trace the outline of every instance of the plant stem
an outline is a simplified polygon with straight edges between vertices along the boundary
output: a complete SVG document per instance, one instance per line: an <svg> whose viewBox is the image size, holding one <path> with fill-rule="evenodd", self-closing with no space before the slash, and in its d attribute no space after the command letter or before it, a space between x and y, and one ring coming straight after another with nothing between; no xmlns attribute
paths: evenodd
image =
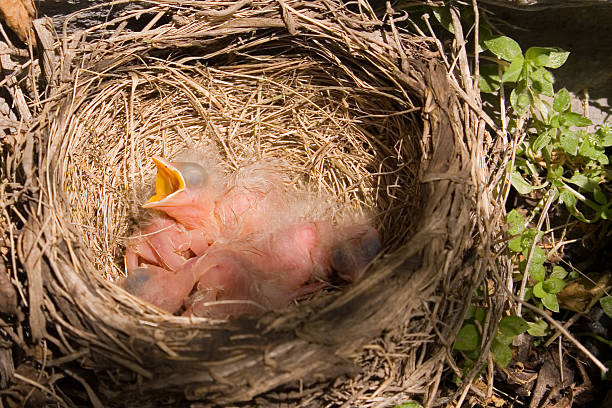
<svg viewBox="0 0 612 408"><path fill-rule="evenodd" d="M533 255L534 249L537 243L537 233L536 234L531 245L522 280L519 294L519 298L521 301L517 306L517 316L521 317L521 309L524 297L524 294L528 277L529 277L529 270L531 263ZM537 226L537 231L540 232L544 219L554 199L555 195L553 191L549 189L548 194L549 196L547 200L543 210L540 216Z"/></svg>

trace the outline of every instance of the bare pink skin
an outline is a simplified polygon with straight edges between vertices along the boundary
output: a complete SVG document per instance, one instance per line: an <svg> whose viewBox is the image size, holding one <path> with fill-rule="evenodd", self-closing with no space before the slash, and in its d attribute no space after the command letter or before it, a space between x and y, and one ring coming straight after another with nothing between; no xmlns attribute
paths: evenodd
<svg viewBox="0 0 612 408"><path fill-rule="evenodd" d="M225 186L214 185L210 183L203 187L187 187L174 193L159 201L145 203L145 207L161 211L189 230L199 231L213 241L222 238L244 236L261 231L270 220L270 213L277 213L282 207L282 181L268 168L258 163L241 170L231 178Z"/></svg>
<svg viewBox="0 0 612 408"><path fill-rule="evenodd" d="M190 231L175 221L166 217L155 217L145 228L129 240L125 258L126 270L129 274L143 263L158 266L171 271L177 271L187 260L195 255L199 255L205 252L211 243L201 231L197 230Z"/></svg>
<svg viewBox="0 0 612 408"><path fill-rule="evenodd" d="M303 287L315 270L328 271L330 265L316 265L312 257L313 250L321 241L316 223L305 223L292 226L275 234L268 234L248 244L214 244L204 256L192 259L185 267L193 270L192 274L198 278L197 291L186 303L187 307L186 315L192 315L212 317L234 317L242 314L282 308L294 299L320 289L323 285L315 284ZM215 305L214 301L221 301Z"/></svg>
<svg viewBox="0 0 612 408"><path fill-rule="evenodd" d="M167 215L154 218L138 235L130 239L125 260L128 277L122 285L131 293L171 313L177 313L184 303L186 310L183 314L207 317L232 317L285 307L293 300L317 291L326 286L325 280L334 272L343 279L352 282L360 278L368 264L376 257L382 247L377 230L366 224L335 227L328 221L302 222L289 221L301 216L292 214L299 206L287 206L288 198L281 182L268 167L257 164L239 171L223 185L185 183L189 186L204 186L190 189L186 187L159 200L148 203L144 207L160 210Z"/></svg>
<svg viewBox="0 0 612 408"><path fill-rule="evenodd" d="M144 207L158 210L163 212L189 230L199 230L210 236L216 237L219 233L219 226L215 214L215 209L218 193L211 185L204 188L195 190L191 190L187 188L177 192L163 200L155 202L146 203Z"/></svg>
<svg viewBox="0 0 612 408"><path fill-rule="evenodd" d="M190 269L183 269L177 272L172 272L162 268L152 265L146 265L148 266L136 268L130 274L121 284L124 289L130 293L170 313L176 313L183 305L185 299L191 291L196 281L195 277Z"/></svg>

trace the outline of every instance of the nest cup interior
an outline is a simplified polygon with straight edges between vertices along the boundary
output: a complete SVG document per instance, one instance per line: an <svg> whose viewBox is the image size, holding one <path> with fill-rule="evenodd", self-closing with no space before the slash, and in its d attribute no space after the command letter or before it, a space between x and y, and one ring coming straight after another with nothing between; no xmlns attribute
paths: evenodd
<svg viewBox="0 0 612 408"><path fill-rule="evenodd" d="M213 143L229 171L254 158L273 159L280 162L291 183L306 184L317 190L333 194L342 204L373 215L374 222L381 233L385 252L397 251L411 234L411 221L418 212L419 200L418 170L420 161L417 141L420 128L417 109L390 84L372 74L372 83L361 80L349 68L293 43L280 41L243 52L201 60L189 55L153 58L143 63L138 59L100 78L99 83L78 94L80 107L63 139L64 154L59 155L56 178L67 199L69 216L92 253L92 261L103 276L112 281L124 275L123 257L126 239L135 229L134 220L143 214L141 207L153 189L156 168L151 158L157 155L171 160L185 151L192 152ZM366 73L368 66L356 67Z"/></svg>

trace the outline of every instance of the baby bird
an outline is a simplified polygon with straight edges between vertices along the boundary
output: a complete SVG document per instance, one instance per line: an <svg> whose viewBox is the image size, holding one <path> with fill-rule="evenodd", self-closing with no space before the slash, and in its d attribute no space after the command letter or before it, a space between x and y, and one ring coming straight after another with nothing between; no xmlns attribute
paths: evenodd
<svg viewBox="0 0 612 408"><path fill-rule="evenodd" d="M192 162L175 162L171 163L159 157L154 157L153 160L157 167L157 174L155 184L157 193L143 205L144 208L155 209L163 212L189 230L199 230L208 234L212 237L216 237L219 233L219 224L215 217L215 203L220 199L222 191L211 179L209 172L200 164Z"/></svg>
<svg viewBox="0 0 612 408"><path fill-rule="evenodd" d="M192 270L188 268L182 268L177 272L173 272L157 266L149 265L133 269L121 285L125 290L141 299L146 301L169 313L175 313L182 307L185 299L193 289L196 279L192 274Z"/></svg>
<svg viewBox="0 0 612 408"><path fill-rule="evenodd" d="M196 292L187 303L188 308L185 314L212 317L234 317L241 314L281 308L287 305L291 300L317 290L321 285L303 286L315 274L322 277L328 275L330 266L326 257L316 258L314 249L321 244L321 230L316 223L303 223L290 226L273 233L262 234L250 238L248 242L243 241L214 244L205 254L190 261L185 266L198 280Z"/></svg>
<svg viewBox="0 0 612 408"><path fill-rule="evenodd" d="M377 230L367 224L354 224L339 230L335 238L335 242L332 246L329 252L330 256L330 267L343 279L350 282L357 281L361 276L370 262L374 260L382 248L380 237Z"/></svg>
<svg viewBox="0 0 612 408"><path fill-rule="evenodd" d="M142 264L155 265L174 272L193 256L203 254L211 243L200 230L188 230L181 224L165 216L155 216L138 234L128 240L125 258L126 271L130 273Z"/></svg>
<svg viewBox="0 0 612 408"><path fill-rule="evenodd" d="M161 211L128 244L125 261L128 277L122 284L127 291L171 313L179 312L185 307L183 314L210 317L233 317L286 307L292 300L326 287L325 281L334 272L347 281L356 281L381 249L380 237L375 229L366 223L335 226L323 205L314 197L303 192L289 191L279 174L270 163L257 162L242 168L222 180L214 170L214 164L203 165L193 162L172 162L156 157L154 161L157 167L156 192L142 207Z"/></svg>
<svg viewBox="0 0 612 408"><path fill-rule="evenodd" d="M191 273L198 281L195 294L186 302L187 311L183 314L210 317L234 317L244 314L254 314L267 310L276 310L286 306L293 300L321 289L327 285L323 280L329 277L332 269L347 281L354 281L359 278L365 268L379 253L381 245L377 230L367 225L353 225L340 230L336 229L329 222L304 222L262 235L249 242L215 244L203 255L190 261L185 267L194 269Z"/></svg>

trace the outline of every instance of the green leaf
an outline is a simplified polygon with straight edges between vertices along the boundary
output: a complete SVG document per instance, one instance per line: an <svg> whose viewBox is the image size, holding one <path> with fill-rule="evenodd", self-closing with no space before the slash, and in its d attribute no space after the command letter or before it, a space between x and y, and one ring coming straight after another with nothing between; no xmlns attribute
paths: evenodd
<svg viewBox="0 0 612 408"><path fill-rule="evenodd" d="M464 321L467 321L472 319L474 315L475 307L472 305L470 305L467 310L466 315L464 319Z"/></svg>
<svg viewBox="0 0 612 408"><path fill-rule="evenodd" d="M525 53L525 58L536 66L541 67L548 65L549 59L550 49L541 47L530 47Z"/></svg>
<svg viewBox="0 0 612 408"><path fill-rule="evenodd" d="M539 231L535 228L531 228L529 229L523 233L524 244L524 248L526 248L531 245L531 243L535 239L537 244L544 235L544 232L540 231Z"/></svg>
<svg viewBox="0 0 612 408"><path fill-rule="evenodd" d="M543 288L546 292L551 294L555 294L559 292L564 288L566 284L564 280L559 278L551 277L543 282Z"/></svg>
<svg viewBox="0 0 612 408"><path fill-rule="evenodd" d="M530 47L525 54L525 58L536 66L552 68L558 68L564 64L570 53L559 48L541 47Z"/></svg>
<svg viewBox="0 0 612 408"><path fill-rule="evenodd" d="M545 131L540 133L540 134L533 143L532 146L532 150L536 152L540 151L541 149L549 144L556 131L556 129L549 129Z"/></svg>
<svg viewBox="0 0 612 408"><path fill-rule="evenodd" d="M600 126L596 133L597 139L597 143L599 146L606 147L612 146L612 124L607 123Z"/></svg>
<svg viewBox="0 0 612 408"><path fill-rule="evenodd" d="M604 312L608 317L612 318L612 296L606 296L601 298L599 302Z"/></svg>
<svg viewBox="0 0 612 408"><path fill-rule="evenodd" d="M473 324L466 324L461 328L456 337L454 345L454 349L463 351L478 350L480 343L480 335L475 325Z"/></svg>
<svg viewBox="0 0 612 408"><path fill-rule="evenodd" d="M547 295L547 292L544 291L542 282L538 282L537 284L533 286L533 292L534 296L538 298L542 298Z"/></svg>
<svg viewBox="0 0 612 408"><path fill-rule="evenodd" d="M549 56L549 60L547 65L544 66L555 69L561 67L565 63L569 56L570 52L565 51L559 48L552 48Z"/></svg>
<svg viewBox="0 0 612 408"><path fill-rule="evenodd" d="M563 279L567 276L568 272L562 267L557 265L552 268L552 272L550 276L552 278Z"/></svg>
<svg viewBox="0 0 612 408"><path fill-rule="evenodd" d="M481 23L479 27L479 47L478 51L479 53L484 52L487 48L484 42L492 37L492 31L490 27L485 24Z"/></svg>
<svg viewBox="0 0 612 408"><path fill-rule="evenodd" d="M533 287L526 287L524 294L524 301L528 301L533 298Z"/></svg>
<svg viewBox="0 0 612 408"><path fill-rule="evenodd" d="M549 105L548 103L543 101L541 97L539 95L535 95L533 99L533 100L532 104L535 110L540 113L542 117L546 117L548 115L549 111Z"/></svg>
<svg viewBox="0 0 612 408"><path fill-rule="evenodd" d="M521 113L525 113L531 104L532 100L531 94L527 91L522 92L517 94L516 103L516 110Z"/></svg>
<svg viewBox="0 0 612 408"><path fill-rule="evenodd" d="M528 194L536 189L536 188L523 179L523 177L516 171L514 171L511 176L511 183L514 188L520 193L518 194L524 195Z"/></svg>
<svg viewBox="0 0 612 408"><path fill-rule="evenodd" d="M603 206L607 205L608 201L606 195L598 189L596 189L593 193L594 198L597 203Z"/></svg>
<svg viewBox="0 0 612 408"><path fill-rule="evenodd" d="M583 142L580 148L579 153L581 156L597 161L602 164L605 165L609 164L609 160L605 153L605 148L594 143L596 138L592 134L587 134L583 138Z"/></svg>
<svg viewBox="0 0 612 408"><path fill-rule="evenodd" d="M546 253L543 249L538 246L534 246L533 252L531 256L531 261L532 265L535 265L542 264L547 261ZM528 252L529 248L526 248L523 252L524 257L528 260L529 254Z"/></svg>
<svg viewBox="0 0 612 408"><path fill-rule="evenodd" d="M563 112L567 110L570 106L571 98L569 93L567 89L563 88L556 94L553 103L553 109L557 112Z"/></svg>
<svg viewBox="0 0 612 408"><path fill-rule="evenodd" d="M530 77L534 90L541 94L552 97L554 94L553 84L554 80L553 76L545 68L539 68L531 73Z"/></svg>
<svg viewBox="0 0 612 408"><path fill-rule="evenodd" d="M423 408L423 406L417 402L411 400L395 406L392 408Z"/></svg>
<svg viewBox="0 0 612 408"><path fill-rule="evenodd" d="M557 299L556 294L546 293L541 299L543 305L550 310L554 312L559 312L559 305Z"/></svg>
<svg viewBox="0 0 612 408"><path fill-rule="evenodd" d="M576 207L577 199L573 193L570 190L564 189L560 192L560 199L566 206L569 212L577 218L584 222L588 222L588 221Z"/></svg>
<svg viewBox="0 0 612 408"><path fill-rule="evenodd" d="M485 41L486 45L492 53L501 59L511 62L519 58L523 58L521 49L518 43L510 38L505 36L499 36Z"/></svg>
<svg viewBox="0 0 612 408"><path fill-rule="evenodd" d="M494 339L491 345L491 351L495 359L495 361L503 367L506 367L510 361L512 357L512 352L509 345L505 344L501 342L496 339Z"/></svg>
<svg viewBox="0 0 612 408"><path fill-rule="evenodd" d="M432 12L437 21L442 25L445 29L454 34L454 29L452 21L452 17L451 17L449 8L445 7L432 7Z"/></svg>
<svg viewBox="0 0 612 408"><path fill-rule="evenodd" d="M533 279L538 282L542 282L545 278L546 273L546 269L543 264L532 264L534 263L530 264L529 272L529 276Z"/></svg>
<svg viewBox="0 0 612 408"><path fill-rule="evenodd" d="M527 331L531 336L536 336L538 337L545 336L547 333L548 324L543 320L538 320L535 322L528 322L529 328Z"/></svg>
<svg viewBox="0 0 612 408"><path fill-rule="evenodd" d="M595 160L597 160L601 154L601 153L603 149L598 149L590 140L586 139L585 139L582 144L580 148L579 153L581 156Z"/></svg>
<svg viewBox="0 0 612 408"><path fill-rule="evenodd" d="M519 253L523 251L522 241L523 243L522 237L519 236L512 239L508 242L508 248L512 251L516 253Z"/></svg>
<svg viewBox="0 0 612 408"><path fill-rule="evenodd" d="M575 173L568 181L568 182L578 186L583 190L590 192L594 192L597 187L598 189L598 184L597 180L591 179L579 173Z"/></svg>
<svg viewBox="0 0 612 408"><path fill-rule="evenodd" d="M482 324L483 323L486 316L485 310L482 308L476 308L474 314L474 319Z"/></svg>
<svg viewBox="0 0 612 408"><path fill-rule="evenodd" d="M483 65L480 70L480 75L478 84L481 91L487 93L491 93L497 91L500 87L500 81L498 67L497 65Z"/></svg>
<svg viewBox="0 0 612 408"><path fill-rule="evenodd" d="M591 120L577 113L573 112L564 112L559 115L560 122L562 126L573 126L582 127L589 126L592 124Z"/></svg>
<svg viewBox="0 0 612 408"><path fill-rule="evenodd" d="M504 338L510 338L510 343L513 338L520 334L524 332L528 329L528 325L526 321L522 318L517 316L504 316L501 320L498 328Z"/></svg>
<svg viewBox="0 0 612 408"><path fill-rule="evenodd" d="M575 208L577 200L575 196L568 190L564 189L564 190L560 192L560 200L569 207Z"/></svg>
<svg viewBox="0 0 612 408"><path fill-rule="evenodd" d="M508 213L506 218L506 222L508 223L510 227L508 231L509 235L514 235L521 234L525 229L525 220L523 215L515 209L514 209Z"/></svg>
<svg viewBox="0 0 612 408"><path fill-rule="evenodd" d="M566 131L561 134L559 141L560 141L560 146L569 154L573 156L577 155L578 151L578 147L580 140L578 135L574 132Z"/></svg>
<svg viewBox="0 0 612 408"><path fill-rule="evenodd" d="M504 83L511 82L516 82L519 80L520 76L523 71L524 60L523 60L522 55L519 59L518 57L512 61L508 68L505 71L502 76L502 80Z"/></svg>

